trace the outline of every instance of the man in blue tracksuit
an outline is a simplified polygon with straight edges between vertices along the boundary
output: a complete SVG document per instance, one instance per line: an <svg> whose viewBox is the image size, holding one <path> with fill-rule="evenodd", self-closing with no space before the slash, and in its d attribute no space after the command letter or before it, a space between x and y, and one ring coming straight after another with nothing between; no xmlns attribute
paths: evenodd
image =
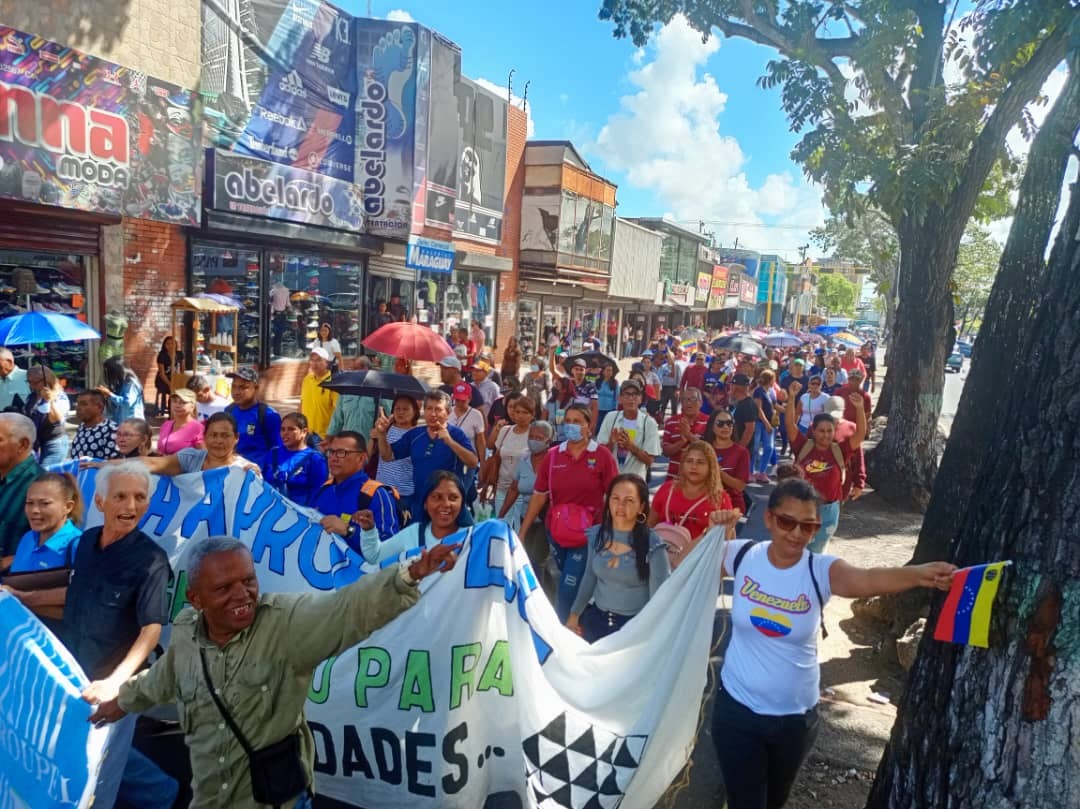
<svg viewBox="0 0 1080 809"><path fill-rule="evenodd" d="M281 447L281 418L277 411L264 403L258 401L258 374L253 368L243 367L226 375L232 380L231 391L233 402L224 409L236 420L239 437L236 453L260 467L264 467L269 459L270 450L274 447Z"/></svg>
<svg viewBox="0 0 1080 809"><path fill-rule="evenodd" d="M392 487L371 479L364 471L366 456L364 439L359 433L344 431L325 441L330 478L314 495L310 505L322 515L321 525L325 530L343 537L356 552L361 553L361 530L371 527L377 529L380 539L384 541L396 534L400 527L398 499Z"/></svg>

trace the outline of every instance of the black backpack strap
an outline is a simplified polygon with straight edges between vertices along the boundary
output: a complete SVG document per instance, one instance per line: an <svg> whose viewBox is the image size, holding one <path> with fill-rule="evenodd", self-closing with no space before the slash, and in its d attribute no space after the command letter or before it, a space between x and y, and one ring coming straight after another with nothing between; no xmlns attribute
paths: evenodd
<svg viewBox="0 0 1080 809"><path fill-rule="evenodd" d="M257 421L257 431L260 435L264 435L265 427L265 419L268 405L260 401L257 406L257 413L256 417Z"/></svg>
<svg viewBox="0 0 1080 809"><path fill-rule="evenodd" d="M763 541L764 540L748 540L737 553L734 559L731 574L734 579L738 568L744 557L751 547Z"/></svg>
<svg viewBox="0 0 1080 809"><path fill-rule="evenodd" d="M823 639L827 639L828 633L824 620L824 602L817 580L814 568L814 555L812 551L808 551L808 558L809 570L812 583L819 605L819 611L820 625Z"/></svg>

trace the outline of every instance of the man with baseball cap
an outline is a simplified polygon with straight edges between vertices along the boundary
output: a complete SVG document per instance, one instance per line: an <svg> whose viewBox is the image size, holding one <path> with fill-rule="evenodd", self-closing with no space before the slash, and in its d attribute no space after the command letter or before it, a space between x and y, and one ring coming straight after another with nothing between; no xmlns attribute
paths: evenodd
<svg viewBox="0 0 1080 809"><path fill-rule="evenodd" d="M462 382L469 383L464 380L462 373L463 362L456 356L452 355L443 358L438 362L441 380L440 390L446 393L448 397L452 397L455 386ZM472 407L481 408L484 404L483 398L474 386L470 385L471 392L469 402Z"/></svg>
<svg viewBox="0 0 1080 809"><path fill-rule="evenodd" d="M236 453L262 468L273 446L281 447L281 417L273 408L258 400L258 375L254 368L242 367L226 375L231 381L231 393L233 401L225 409L236 421L239 438Z"/></svg>
<svg viewBox="0 0 1080 809"><path fill-rule="evenodd" d="M620 473L638 475L644 479L655 458L661 451L660 431L656 421L643 410L643 389L637 380L626 380L619 386L619 402L621 409L610 413L605 417L597 436L597 442L608 447L616 459Z"/></svg>
<svg viewBox="0 0 1080 809"><path fill-rule="evenodd" d="M749 449L754 437L755 429L759 416L758 404L749 394L748 390L751 380L746 374L738 373L732 376L728 383L728 400L733 409L734 426L733 439L745 448Z"/></svg>
<svg viewBox="0 0 1080 809"><path fill-rule="evenodd" d="M500 388L491 378L492 366L487 360L479 359L474 362L472 373L472 384L483 400L482 409L486 418L494 401L500 397Z"/></svg>
<svg viewBox="0 0 1080 809"><path fill-rule="evenodd" d="M586 374L587 364L584 359L578 358L572 361L570 369L570 377L573 387L573 403L583 405L590 408L592 417L592 424L597 424L599 412L599 394L596 384L588 380Z"/></svg>
<svg viewBox="0 0 1080 809"><path fill-rule="evenodd" d="M338 393L321 387L322 383L332 378L330 367L330 354L325 348L317 346L311 350L309 357L309 369L302 382L300 405L300 412L307 418L309 431L322 439L328 435L328 428L335 408L338 402Z"/></svg>

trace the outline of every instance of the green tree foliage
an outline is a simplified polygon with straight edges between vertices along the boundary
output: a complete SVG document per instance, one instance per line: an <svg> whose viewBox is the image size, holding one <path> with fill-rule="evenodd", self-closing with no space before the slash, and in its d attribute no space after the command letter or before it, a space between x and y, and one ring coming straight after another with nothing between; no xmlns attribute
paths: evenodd
<svg viewBox="0 0 1080 809"><path fill-rule="evenodd" d="M883 302L881 310L889 324L895 307L895 283L898 266L899 246L895 230L887 218L879 210L867 208L858 215L831 214L824 225L811 231L810 236L812 242L833 257L870 268L870 276L878 296Z"/></svg>
<svg viewBox="0 0 1080 809"><path fill-rule="evenodd" d="M829 316L854 316L858 293L856 286L841 275L831 274L821 274L818 280L817 287L818 302L827 309Z"/></svg>
<svg viewBox="0 0 1080 809"><path fill-rule="evenodd" d="M980 0L958 17L956 0L603 0L599 16L614 23L614 33L644 45L655 26L680 13L706 37L715 31L766 46L777 53L758 83L778 90L792 129L802 135L792 154L810 178L823 185L829 209L848 215L862 215L870 206L881 212L896 232L900 248L897 315L883 400L889 412L889 426L869 466L871 483L883 494L925 506L936 468L935 431L940 410L944 360L953 336L954 315L951 282L961 238L996 165L1004 178L1016 174L1003 147L1006 133L1017 124L1029 136L1034 126L1025 108L1037 101L1046 78L1065 56L1069 24L1078 12L1063 0Z"/></svg>
<svg viewBox="0 0 1080 809"><path fill-rule="evenodd" d="M1001 259L1002 249L983 228L971 224L960 246L956 268L953 278L954 300L959 335L970 334L978 330Z"/></svg>

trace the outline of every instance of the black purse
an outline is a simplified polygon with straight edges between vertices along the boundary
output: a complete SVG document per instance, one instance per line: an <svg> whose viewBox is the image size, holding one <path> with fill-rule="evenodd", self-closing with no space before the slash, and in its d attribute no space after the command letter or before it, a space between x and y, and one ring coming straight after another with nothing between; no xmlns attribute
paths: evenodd
<svg viewBox="0 0 1080 809"><path fill-rule="evenodd" d="M220 698L210 676L204 649L199 649L204 676L212 698L221 714L248 757L253 796L256 802L273 806L278 809L284 804L296 798L308 790L307 776L300 753L300 732L294 732L281 740L258 750L253 749Z"/></svg>

